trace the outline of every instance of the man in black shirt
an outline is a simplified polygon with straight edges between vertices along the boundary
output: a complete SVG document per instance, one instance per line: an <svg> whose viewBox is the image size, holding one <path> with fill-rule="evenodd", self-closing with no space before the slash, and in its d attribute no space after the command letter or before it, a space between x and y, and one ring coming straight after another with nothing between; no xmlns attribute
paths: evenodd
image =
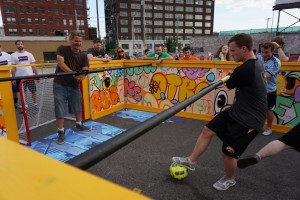
<svg viewBox="0 0 300 200"><path fill-rule="evenodd" d="M220 180L213 184L213 187L218 190L226 190L230 187L236 184L234 176L237 165L237 160L245 150L250 143L257 135L261 130L266 118L267 100L266 82L264 76L264 69L261 63L256 58L252 50L253 43L250 35L246 34L238 34L229 39L229 45L232 56L236 62L243 62L243 64L235 68L226 84L229 89L236 89L235 101L229 108L224 110L220 113L204 127L198 139L192 152L189 157L173 157L172 161L191 170L195 170L196 162L204 152L205 152L214 136L218 136L223 142L222 149L225 174Z"/></svg>
<svg viewBox="0 0 300 200"><path fill-rule="evenodd" d="M93 40L93 48L89 48L87 51L87 56L89 61L100 61L100 60L105 62L109 62L111 59L111 57L107 55L107 54L103 49L102 43L100 39L98 38L97 38Z"/></svg>
<svg viewBox="0 0 300 200"><path fill-rule="evenodd" d="M56 121L58 128L58 135L57 144L63 144L65 139L64 118L66 114L66 108L68 105L68 110L70 114L74 114L76 119L75 129L79 131L88 131L91 129L82 124L82 97L79 86L81 81L86 77L82 74L75 76L70 75L66 76L57 76L54 78L53 89L54 98L55 112ZM78 71L84 70L88 70L89 64L86 54L80 50L82 42L82 35L76 31L72 31L69 37L70 46L59 46L57 50L57 62L56 73Z"/></svg>

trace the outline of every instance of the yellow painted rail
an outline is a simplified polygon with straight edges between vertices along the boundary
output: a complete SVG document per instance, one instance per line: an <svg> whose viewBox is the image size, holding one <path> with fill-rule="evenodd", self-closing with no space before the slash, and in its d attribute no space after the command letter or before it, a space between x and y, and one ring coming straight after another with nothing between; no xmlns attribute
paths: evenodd
<svg viewBox="0 0 300 200"><path fill-rule="evenodd" d="M105 199L110 200L114 199L131 200L145 200L149 198L100 178L68 165L45 156L32 150L8 140L0 138L0 189L0 199L11 200L23 199L40 200L70 200L84 200Z"/></svg>

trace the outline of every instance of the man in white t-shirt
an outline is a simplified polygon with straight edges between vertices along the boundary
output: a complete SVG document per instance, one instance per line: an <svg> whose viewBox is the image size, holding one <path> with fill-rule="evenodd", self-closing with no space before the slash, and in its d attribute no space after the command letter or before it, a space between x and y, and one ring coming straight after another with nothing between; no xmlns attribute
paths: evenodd
<svg viewBox="0 0 300 200"><path fill-rule="evenodd" d="M33 55L29 52L24 50L24 43L22 40L18 40L15 42L16 48L17 46L17 51L11 54L12 64L15 65L20 65L31 64L35 63L35 59ZM12 77L17 77L28 76L32 75L37 74L36 68L32 66L25 66L20 67L15 67L12 71ZM28 81L23 84L24 91L25 90L26 92L27 88L31 91L34 104L36 105L36 86L34 82L35 81ZM18 96L19 88L18 88L20 81L13 81L16 83L17 87L16 86L17 90L14 93L14 100L15 104L17 104L18 100ZM18 105L17 105L19 108L22 106Z"/></svg>
<svg viewBox="0 0 300 200"><path fill-rule="evenodd" d="M11 55L7 53L2 51L2 47L0 44L0 66L4 66L11 65Z"/></svg>

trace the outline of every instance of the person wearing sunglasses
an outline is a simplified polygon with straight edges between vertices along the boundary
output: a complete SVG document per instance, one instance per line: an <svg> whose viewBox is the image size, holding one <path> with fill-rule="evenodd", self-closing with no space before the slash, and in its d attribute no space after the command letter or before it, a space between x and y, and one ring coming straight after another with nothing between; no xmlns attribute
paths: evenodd
<svg viewBox="0 0 300 200"><path fill-rule="evenodd" d="M130 57L125 53L123 48L119 47L118 47L115 53L115 56L113 60L130 60Z"/></svg>

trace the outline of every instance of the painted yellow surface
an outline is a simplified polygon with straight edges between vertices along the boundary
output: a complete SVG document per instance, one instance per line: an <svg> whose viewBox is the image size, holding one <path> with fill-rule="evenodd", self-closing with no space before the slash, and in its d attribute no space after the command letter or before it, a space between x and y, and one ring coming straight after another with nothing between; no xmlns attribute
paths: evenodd
<svg viewBox="0 0 300 200"><path fill-rule="evenodd" d="M27 199L34 200L70 200L84 200L103 199L112 200L116 199L129 200L145 200L149 198L122 187L73 167L45 156L32 150L8 140L0 138L0 190L0 199L7 200Z"/></svg>

